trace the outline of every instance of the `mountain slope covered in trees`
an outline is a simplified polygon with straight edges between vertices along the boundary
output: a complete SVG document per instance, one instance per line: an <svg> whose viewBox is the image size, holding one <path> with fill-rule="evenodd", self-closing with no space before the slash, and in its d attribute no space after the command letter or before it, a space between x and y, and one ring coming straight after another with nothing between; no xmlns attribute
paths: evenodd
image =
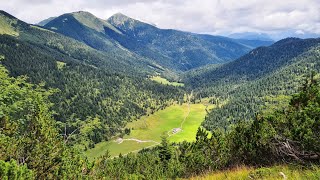
<svg viewBox="0 0 320 180"><path fill-rule="evenodd" d="M212 101L216 103L227 101L227 103L220 108L213 110L208 116L206 120L203 124L207 129L214 129L219 127L224 129L235 122L253 118L256 112L262 110L265 105L270 105L279 101L286 100L285 96L296 92L300 84L304 77L309 75L313 71L320 72L320 66L319 62L320 52L320 39L310 39L302 40L302 39L289 38L280 41L269 47L264 47L258 48L238 59L227 64L215 67L204 68L187 73L186 84L190 88L194 88L198 89L198 97L212 97Z"/></svg>
<svg viewBox="0 0 320 180"><path fill-rule="evenodd" d="M122 45L144 56L154 59L160 63L158 59L159 57L168 59L169 63L176 69L183 71L208 64L216 64L228 62L239 57L249 51L250 48L231 39L224 37L208 35L203 35L185 32L169 29L160 29L152 25L144 23L126 16L120 13L117 13L109 18L108 22L119 29L124 35L122 36L114 36ZM154 52L156 54L150 54L150 52ZM163 62L165 59L159 59Z"/></svg>
<svg viewBox="0 0 320 180"><path fill-rule="evenodd" d="M0 34L5 34L14 35L18 37L18 39L34 44L41 45L45 47L49 48L57 52L73 58L93 66L106 69L110 72L113 72L129 74L153 74L154 72L158 72L156 68L152 68L153 64L140 59L135 59L135 56L133 55L129 57L125 54L113 52L108 52L99 51L91 47L72 38L67 37L61 34L32 25L30 25L22 21L3 11L0 11L0 18L3 23L2 29L7 29L5 33Z"/></svg>
<svg viewBox="0 0 320 180"><path fill-rule="evenodd" d="M43 20L37 23L37 25L42 26L46 25L47 23L56 18L57 17L50 17L48 18Z"/></svg>

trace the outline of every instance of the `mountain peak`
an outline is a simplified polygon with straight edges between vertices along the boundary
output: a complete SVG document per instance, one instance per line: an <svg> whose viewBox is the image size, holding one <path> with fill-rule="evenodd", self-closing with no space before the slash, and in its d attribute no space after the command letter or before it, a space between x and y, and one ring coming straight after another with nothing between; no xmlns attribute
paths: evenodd
<svg viewBox="0 0 320 180"><path fill-rule="evenodd" d="M128 19L131 18L127 16L122 13L119 12L115 14L110 17L124 18Z"/></svg>
<svg viewBox="0 0 320 180"><path fill-rule="evenodd" d="M83 25L84 25L99 32L104 33L105 31L105 27L107 27L110 29L111 29L116 32L121 34L121 32L119 31L109 23L106 21L97 17L91 13L86 11L76 11L78 12L74 12L62 15L55 19L60 19L57 21L61 21L64 23L68 20L68 16L70 16L70 15Z"/></svg>
<svg viewBox="0 0 320 180"><path fill-rule="evenodd" d="M99 19L100 21L100 19L96 17L96 16L89 12L85 11L79 11L70 13L70 14L80 21L94 21Z"/></svg>
<svg viewBox="0 0 320 180"><path fill-rule="evenodd" d="M134 22L137 22L137 20L131 18L121 13L117 13L115 14L109 18L108 17L108 22L112 24L117 26L129 22L130 24Z"/></svg>
<svg viewBox="0 0 320 180"><path fill-rule="evenodd" d="M155 26L149 24L132 18L125 15L121 13L116 13L107 20L110 24L118 28L123 30L124 31L129 31L133 30L138 27L150 28L154 28Z"/></svg>
<svg viewBox="0 0 320 180"><path fill-rule="evenodd" d="M75 11L77 12L73 12L70 14L76 15L89 16L95 16L91 13L86 11Z"/></svg>

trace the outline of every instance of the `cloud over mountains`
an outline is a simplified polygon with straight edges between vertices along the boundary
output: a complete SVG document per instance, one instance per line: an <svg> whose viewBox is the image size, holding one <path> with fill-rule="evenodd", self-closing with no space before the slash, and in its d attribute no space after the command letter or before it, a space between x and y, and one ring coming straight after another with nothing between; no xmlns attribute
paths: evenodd
<svg viewBox="0 0 320 180"><path fill-rule="evenodd" d="M9 0L0 0L1 6L0 8L30 23L36 23L46 18L53 16L57 16L61 14L80 10L89 11L97 16L101 18L106 19L114 13L121 12L131 17L155 24L159 27L164 28L171 28L200 33L220 34L224 35L241 32L262 32L267 33L275 38L279 38L292 35L303 36L320 36L320 4L319 0L301 0L297 1L287 0L276 1L254 0L157 0L79 0L75 1L57 0Z"/></svg>

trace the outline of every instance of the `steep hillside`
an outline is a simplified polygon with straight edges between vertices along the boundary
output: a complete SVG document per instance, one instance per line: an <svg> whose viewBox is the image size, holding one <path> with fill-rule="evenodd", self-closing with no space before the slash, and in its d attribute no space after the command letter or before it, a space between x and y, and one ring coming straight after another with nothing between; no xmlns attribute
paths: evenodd
<svg viewBox="0 0 320 180"><path fill-rule="evenodd" d="M6 34L14 36L18 36L19 34L15 27L18 22L19 21L12 16L5 12L0 10L0 35L2 34Z"/></svg>
<svg viewBox="0 0 320 180"><path fill-rule="evenodd" d="M112 37L107 34L116 34L116 36L121 36L122 34L118 29L114 27L106 21L102 20L87 12L80 11L78 12L64 14L54 19L47 23L44 27L52 31L57 32L77 40L84 43L92 48L101 52L108 56L112 56L117 59L115 64L119 63L119 59L128 63L129 63L132 68L140 67L134 71L138 73L142 71L148 71L153 73L160 73L170 78L171 71L167 69L156 62L140 55L127 49L121 45ZM120 63L116 67L123 67ZM128 71L132 71L130 68Z"/></svg>
<svg viewBox="0 0 320 180"><path fill-rule="evenodd" d="M100 19L87 12L80 11L75 13L65 14L53 19L44 26L45 27L53 31L55 31L83 42L92 47L99 50L103 50L107 51L118 50L116 42L105 34L105 28L111 29L116 33L121 33L107 22Z"/></svg>
<svg viewBox="0 0 320 180"><path fill-rule="evenodd" d="M47 23L56 18L57 17L50 17L50 18L43 20L37 23L37 25L42 26L46 25Z"/></svg>
<svg viewBox="0 0 320 180"><path fill-rule="evenodd" d="M189 72L186 76L186 86L190 88L196 88L199 97L203 97L207 96L212 97L212 101L216 103L226 99L228 103L219 108L212 111L208 116L204 124L209 129L213 129L217 127L225 128L235 122L254 117L255 113L262 110L267 106L272 106L283 101L287 101L286 95L289 95L297 91L299 86L305 77L309 76L312 71L320 72L320 39L308 39L304 40L300 39L289 38L280 41L269 47L258 48L245 55L237 60L218 67L210 67L207 69L202 69Z"/></svg>
<svg viewBox="0 0 320 180"><path fill-rule="evenodd" d="M271 46L267 47L261 47L253 50L247 54L236 60L209 71L203 73L190 79L189 83L193 88L206 85L212 85L222 81L224 82L241 84L243 82L255 80L272 73L277 70L292 63L297 56L307 51L314 46L319 45L320 39L307 39L305 40L293 38L289 38L277 42Z"/></svg>

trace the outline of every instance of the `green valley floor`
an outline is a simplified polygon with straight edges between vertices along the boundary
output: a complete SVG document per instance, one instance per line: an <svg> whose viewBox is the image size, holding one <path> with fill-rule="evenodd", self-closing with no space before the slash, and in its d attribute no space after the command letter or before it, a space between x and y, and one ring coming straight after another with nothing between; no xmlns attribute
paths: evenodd
<svg viewBox="0 0 320 180"><path fill-rule="evenodd" d="M107 142L103 142L96 144L95 148L88 150L86 153L89 159L91 160L105 154L109 150L111 157L117 157L120 153L124 155L130 152L136 152L144 148L152 147L158 145L161 140L161 136L166 135L171 142L194 141L198 127L200 126L205 117L207 110L214 108L214 105L209 105L208 101L202 101L202 103L192 104L187 104L187 103L180 105L176 104L156 112L152 115L144 116L137 120L127 124L127 128L131 129L130 135L126 135L122 138L115 138L112 140Z"/></svg>

